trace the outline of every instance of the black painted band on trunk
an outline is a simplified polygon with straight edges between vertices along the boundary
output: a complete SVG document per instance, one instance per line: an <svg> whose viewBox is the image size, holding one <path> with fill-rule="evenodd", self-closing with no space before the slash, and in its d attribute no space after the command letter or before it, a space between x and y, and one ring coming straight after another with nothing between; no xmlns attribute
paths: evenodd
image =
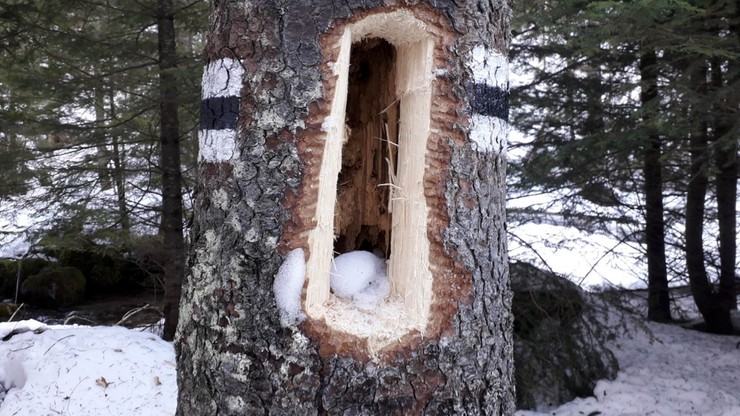
<svg viewBox="0 0 740 416"><path fill-rule="evenodd" d="M212 130L235 129L237 122L239 107L239 97L235 96L227 97L215 97L206 99L201 101L200 130Z"/></svg>
<svg viewBox="0 0 740 416"><path fill-rule="evenodd" d="M482 115L496 117L508 121L509 105L509 92L497 87L482 83L470 84L469 93L473 112Z"/></svg>

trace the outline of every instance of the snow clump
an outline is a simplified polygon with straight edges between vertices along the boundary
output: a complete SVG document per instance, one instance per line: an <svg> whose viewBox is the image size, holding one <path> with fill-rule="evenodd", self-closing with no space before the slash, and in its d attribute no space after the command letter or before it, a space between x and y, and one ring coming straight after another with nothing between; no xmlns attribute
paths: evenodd
<svg viewBox="0 0 740 416"><path fill-rule="evenodd" d="M16 360L10 360L0 364L0 404L3 401L8 391L12 388L23 388L26 381L26 374L22 365Z"/></svg>
<svg viewBox="0 0 740 416"><path fill-rule="evenodd" d="M281 325L285 327L298 324L303 321L306 317L301 308L301 296L306 274L306 267L303 248L297 248L288 253L278 271L273 284L273 290L279 311Z"/></svg>
<svg viewBox="0 0 740 416"><path fill-rule="evenodd" d="M330 286L335 295L341 298L353 300L357 307L368 310L373 308L390 294L390 284L388 279L385 259L373 253L365 251L354 251L337 256L333 261L330 279Z"/></svg>

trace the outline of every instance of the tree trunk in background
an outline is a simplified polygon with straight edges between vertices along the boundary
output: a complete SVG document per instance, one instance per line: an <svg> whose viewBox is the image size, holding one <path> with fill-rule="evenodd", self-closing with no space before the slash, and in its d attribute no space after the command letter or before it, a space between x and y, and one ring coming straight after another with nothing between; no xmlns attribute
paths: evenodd
<svg viewBox="0 0 740 416"><path fill-rule="evenodd" d="M111 134L112 144L112 160L114 165L113 178L115 185L120 220L119 220L124 237L128 237L131 226L127 204L125 172L124 144L119 142L119 138L117 134ZM109 97L109 108L111 121L115 122L117 119L114 93L110 90Z"/></svg>
<svg viewBox="0 0 740 416"><path fill-rule="evenodd" d="M686 259L691 289L696 305L705 321L708 332L729 334L732 330L729 308L721 303L709 280L705 266L703 236L704 228L704 207L709 181L708 175L709 155L709 126L707 120L706 110L694 108L691 113L700 128L690 134L690 151L691 163L689 173L689 182L687 190L685 235L686 241ZM692 83L696 91L702 95L707 94L707 81L708 69L706 65L702 63L692 76Z"/></svg>
<svg viewBox="0 0 740 416"><path fill-rule="evenodd" d="M160 144L161 148L160 163L162 174L162 211L161 232L163 240L165 255L164 273L165 289L163 310L165 318L163 339L173 340L177 326L182 282L184 271L184 241L183 237L181 180L178 109L178 91L177 80L173 71L176 66L176 52L174 14L171 0L159 0L157 18L159 54L160 102Z"/></svg>
<svg viewBox="0 0 740 416"><path fill-rule="evenodd" d="M222 0L212 2L202 105L198 183L194 208L193 239L184 286L176 344L178 360L178 415L347 414L511 415L514 411L512 322L505 226L505 137L508 108L508 81L495 85L493 78L507 77L506 56L510 9L507 0L437 1L433 2L364 0L262 1ZM414 155L427 166L422 183L428 209L427 234L433 293L425 334L413 330L375 354L369 353L369 340L334 329L308 312L305 283L299 306L309 317L296 325L284 323L272 288L286 255L302 248L309 260L317 255L310 237L317 228L317 201L328 132L344 120L328 116L338 104L340 48L347 27L404 47L414 37L394 30L425 31L434 40L432 67L419 78L431 80L431 118L426 153ZM348 67L355 81L363 79L363 66ZM396 19L410 16L423 24L397 24Z"/></svg>
<svg viewBox="0 0 740 416"><path fill-rule="evenodd" d="M713 114L714 156L716 171L716 183L717 207L719 234L719 257L720 261L719 288L717 295L717 302L729 311L737 308L736 283L736 255L737 249L736 236L736 216L738 165L737 159L738 147L737 139L731 131L735 120L737 107L733 107L732 100L736 100L731 97L727 99L718 99ZM717 93L726 86L722 68L724 62L716 58L711 63L711 76L712 90ZM735 108L735 115L731 109Z"/></svg>
<svg viewBox="0 0 740 416"><path fill-rule="evenodd" d="M655 112L654 108L658 105L658 78L657 57L654 50L645 50L641 52L640 63L641 87L640 97L643 114L643 122L647 135L643 154L644 162L645 224L648 270L648 320L660 322L666 322L671 320L665 249L665 230L663 200L663 185L661 157L661 137L652 124Z"/></svg>

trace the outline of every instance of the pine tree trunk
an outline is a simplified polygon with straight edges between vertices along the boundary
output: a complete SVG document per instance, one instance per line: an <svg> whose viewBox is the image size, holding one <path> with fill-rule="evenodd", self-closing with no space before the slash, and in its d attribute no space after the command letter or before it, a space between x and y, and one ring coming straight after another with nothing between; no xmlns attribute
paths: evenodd
<svg viewBox="0 0 740 416"><path fill-rule="evenodd" d="M508 415L514 412L511 295L509 287L504 208L505 143L508 94L506 55L510 9L507 1L434 2L361 0L338 3L327 0L285 2L280 1L213 1L203 94L198 179L194 209L193 239L184 286L176 345L178 360L178 415L343 414L479 414ZM373 249L388 256L392 293L416 326L387 338L364 334L354 327L340 329L330 314L343 303L331 294L318 265L331 263L331 250ZM296 265L300 279L296 297L301 309L290 317L277 295L287 264ZM394 272L420 259L429 260L409 273L422 279L408 282ZM417 165L424 167L418 180L404 180ZM406 247L412 255L399 261L398 247ZM347 310L366 318L377 312L354 311L350 305ZM388 326L408 324L404 319L388 319ZM401 224L405 221L421 221L417 228Z"/></svg>
<svg viewBox="0 0 740 416"><path fill-rule="evenodd" d="M689 182L687 191L685 235L686 243L686 256L687 268L692 294L698 309L704 319L709 332L725 334L732 332L732 324L730 316L730 310L724 302L720 302L708 277L704 261L704 245L703 241L705 202L709 182L708 173L708 166L710 162L709 151L709 129L706 112L699 109L693 109L693 115L699 126L689 139L691 163L689 173ZM692 76L692 82L698 93L707 94L707 80L708 70L706 65L702 65Z"/></svg>
<svg viewBox="0 0 740 416"><path fill-rule="evenodd" d="M112 175L115 185L118 209L119 213L119 221L123 236L128 238L131 226L127 202L125 172L124 144L120 143L117 134L111 135L112 147L112 159L114 167ZM109 107L110 117L111 120L117 120L116 107L115 108L114 92L110 90L109 95L110 103Z"/></svg>
<svg viewBox="0 0 740 416"><path fill-rule="evenodd" d="M178 321L179 306L185 259L182 219L182 199L181 188L182 184L180 158L178 107L178 93L177 80L173 71L176 67L176 49L173 5L171 0L158 0L158 23L160 95L160 144L161 148L160 159L160 166L162 173L162 213L161 230L166 258L164 268L165 289L163 310L165 318L163 339L173 340Z"/></svg>
<svg viewBox="0 0 740 416"><path fill-rule="evenodd" d="M736 255L737 251L736 232L736 215L738 168L738 146L737 139L732 132L732 126L735 116L732 109L738 106L731 104L732 98L726 100L722 99L715 103L717 108L713 111L713 128L715 145L714 160L717 174L715 187L717 199L717 218L719 230L719 257L720 261L719 288L717 293L718 303L729 312L737 307L736 284ZM715 57L711 63L712 90L718 92L727 87L722 66L727 63Z"/></svg>
<svg viewBox="0 0 740 416"><path fill-rule="evenodd" d="M641 52L640 63L641 87L641 104L643 108L643 122L648 133L644 151L644 177L646 238L648 271L648 319L660 322L666 322L671 320L665 249L665 231L663 199L663 184L661 159L661 138L659 134L651 124L654 112L650 107L658 105L658 78L657 57L653 49Z"/></svg>

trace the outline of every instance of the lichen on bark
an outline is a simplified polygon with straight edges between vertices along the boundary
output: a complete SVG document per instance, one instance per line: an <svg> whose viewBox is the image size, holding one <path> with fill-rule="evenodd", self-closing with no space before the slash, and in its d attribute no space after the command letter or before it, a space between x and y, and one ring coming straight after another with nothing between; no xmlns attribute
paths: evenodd
<svg viewBox="0 0 740 416"><path fill-rule="evenodd" d="M507 50L509 7L506 1L375 1L213 1L207 51L208 61L235 57L245 68L237 126L238 157L232 163L200 163L194 222L176 346L178 359L179 415L208 414L510 414L514 411L511 321L504 220L504 155L474 151L469 140L470 97L466 84L470 77L465 61L474 46ZM300 202L310 204L309 183L316 164L308 155L316 152L322 118L329 111L331 86L321 37L331 30L373 12L395 10L402 6L451 30L434 62L447 69L435 82L436 96L448 95L456 101L454 107L438 109L435 122L445 126L430 145L434 163L445 168L443 177L427 179L426 191L436 223L430 225L430 237L439 255L437 294L454 297L436 305L436 313L451 315L438 320L431 337L409 337L401 347L376 362L354 354L326 353L306 324L282 328L272 289L273 280L287 250L300 247L312 220L298 213ZM442 288L442 282L453 282L459 289Z"/></svg>

